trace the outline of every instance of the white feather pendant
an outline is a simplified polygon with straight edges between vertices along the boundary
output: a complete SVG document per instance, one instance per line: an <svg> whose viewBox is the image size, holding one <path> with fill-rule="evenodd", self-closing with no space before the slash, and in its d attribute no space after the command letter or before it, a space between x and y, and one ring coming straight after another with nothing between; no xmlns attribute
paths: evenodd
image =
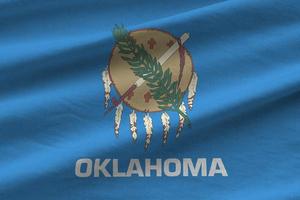
<svg viewBox="0 0 300 200"><path fill-rule="evenodd" d="M136 126L137 116L134 110L133 110L131 114L129 115L130 119L130 127L132 135L133 142L134 141L136 141L137 137L137 128Z"/></svg>
<svg viewBox="0 0 300 200"><path fill-rule="evenodd" d="M179 122L176 135L176 138L178 138L181 132L184 125L184 117L182 117L179 113ZM183 101L179 108L185 115L186 113L186 108L184 104L184 103Z"/></svg>
<svg viewBox="0 0 300 200"><path fill-rule="evenodd" d="M148 112L144 117L145 118L143 118L146 131L146 139L144 147L146 151L146 149L147 149L151 141L152 131L153 126L151 117L150 116Z"/></svg>
<svg viewBox="0 0 300 200"><path fill-rule="evenodd" d="M163 139L163 144L166 144L167 142L168 137L169 133L170 125L170 119L169 115L165 112L163 112L161 116L161 118L163 126L163 134L162 141Z"/></svg>
<svg viewBox="0 0 300 200"><path fill-rule="evenodd" d="M188 106L190 110L192 109L195 96L196 92L197 83L198 81L198 77L196 73L197 72L193 72L193 74L192 79L188 88Z"/></svg>
<svg viewBox="0 0 300 200"><path fill-rule="evenodd" d="M110 97L110 86L112 82L111 81L109 75L108 70L104 70L102 73L102 79L104 87L105 96L104 101L105 108L109 107L108 106L108 104Z"/></svg>
<svg viewBox="0 0 300 200"><path fill-rule="evenodd" d="M121 120L123 109L123 108L122 104L119 104L116 109L115 118L115 134L118 138L119 132L119 131Z"/></svg>

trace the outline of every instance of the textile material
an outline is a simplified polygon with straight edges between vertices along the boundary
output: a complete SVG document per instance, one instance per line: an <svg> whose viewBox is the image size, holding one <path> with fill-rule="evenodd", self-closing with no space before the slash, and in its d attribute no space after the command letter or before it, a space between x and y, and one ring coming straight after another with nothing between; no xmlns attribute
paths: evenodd
<svg viewBox="0 0 300 200"><path fill-rule="evenodd" d="M25 199L79 199L194 199L293 200L300 199L300 14L300 2L296 0L235 0L229 1L207 0L174 1L160 0L145 1L131 0L124 1L120 0L107 1L97 0L55 0L49 1L27 0L0 0L0 200ZM114 138L113 123L114 112L104 117L103 98L104 90L100 74L106 68L114 41L111 32L115 24L123 24L130 30L145 28L158 28L169 32L178 37L185 32L190 32L190 38L184 45L192 55L194 66L198 76L198 86L193 108L189 114L192 124L191 128L185 127L179 138L175 140L176 116L170 113L171 127L167 145L161 146L162 128L159 113L151 115L153 122L153 133L150 148L145 152L143 148L145 133L143 126L143 114L137 113L138 140L132 145L129 120L130 109L125 109L119 139ZM203 158L221 157L229 177L191 177L146 177L110 178L100 177L79 178L74 175L75 162L81 158L114 158L119 159L121 169L126 169L129 159L162 158Z"/></svg>

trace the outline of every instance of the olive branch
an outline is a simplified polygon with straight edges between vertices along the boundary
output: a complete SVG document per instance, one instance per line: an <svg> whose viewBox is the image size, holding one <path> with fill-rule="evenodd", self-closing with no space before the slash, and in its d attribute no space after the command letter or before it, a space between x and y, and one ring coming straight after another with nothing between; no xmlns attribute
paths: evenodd
<svg viewBox="0 0 300 200"><path fill-rule="evenodd" d="M141 45L137 44L133 37L129 35L128 31L122 26L116 25L113 30L113 35L122 58L124 60L131 66L130 68L134 73L137 76L144 79L147 85L150 89L151 96L157 101L159 109L174 111L181 115L186 123L190 124L190 121L187 115L180 110L179 108L182 102L182 98L184 94L178 86L178 81L172 81L172 73L169 68L167 70L163 71L161 64L157 60L157 59L147 52L142 43Z"/></svg>

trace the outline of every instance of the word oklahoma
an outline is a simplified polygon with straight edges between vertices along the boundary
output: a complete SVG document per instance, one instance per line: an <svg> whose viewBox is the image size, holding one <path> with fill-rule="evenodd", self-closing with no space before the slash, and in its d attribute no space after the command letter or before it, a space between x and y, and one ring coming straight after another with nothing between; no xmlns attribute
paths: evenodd
<svg viewBox="0 0 300 200"><path fill-rule="evenodd" d="M138 159L130 159L127 169L122 171L119 170L119 159L104 159L102 162L101 159L97 159L93 160L88 158L83 158L78 160L77 161L75 167L75 175L78 177L97 177L101 176L108 177L128 177L135 176L142 177L159 176L157 177L166 176L170 177L183 176L199 176L200 170L201 170L200 176L214 176L219 173L222 176L228 176L226 169L221 158L213 158L210 165L209 172L207 165L207 158L198 158L195 163L191 158L184 158L181 160L175 158L161 159L155 159L155 163L153 159L146 159L141 161Z"/></svg>

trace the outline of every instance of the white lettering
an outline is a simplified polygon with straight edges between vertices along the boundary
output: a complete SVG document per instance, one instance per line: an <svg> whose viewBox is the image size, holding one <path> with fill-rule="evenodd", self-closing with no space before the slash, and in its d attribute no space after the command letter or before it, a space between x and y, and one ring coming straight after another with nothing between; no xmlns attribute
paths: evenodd
<svg viewBox="0 0 300 200"><path fill-rule="evenodd" d="M75 166L75 175L78 177L98 177L103 175L103 177L130 177L134 176L143 177L149 177L154 176L158 177L165 176L171 177L182 176L186 177L189 176L208 176L212 177L218 174L224 176L228 176L227 171L221 158L212 158L211 165L208 171L206 158L197 158L196 162L191 158L182 158L182 160L174 158L169 158L163 161L161 158L153 159L146 159L142 161L138 159L130 159L126 169L120 171L119 163L119 159L97 159L93 160L88 158L77 159Z"/></svg>
<svg viewBox="0 0 300 200"><path fill-rule="evenodd" d="M221 158L213 158L211 166L209 173L209 176L213 176L217 173L221 173L223 177L224 176L228 176L227 172Z"/></svg>
<svg viewBox="0 0 300 200"><path fill-rule="evenodd" d="M193 165L192 159L188 158L184 158L186 159L183 159L183 176L188 176L189 174L189 169L193 177L194 176L198 176L200 168L201 168L201 176L207 176L207 171L206 160L205 158L197 159L196 166Z"/></svg>
<svg viewBox="0 0 300 200"><path fill-rule="evenodd" d="M145 176L150 177L151 175L151 170L155 170L156 172L156 176L162 176L162 160L160 159L156 159L156 164L152 165L151 164L151 159L145 159Z"/></svg>
<svg viewBox="0 0 300 200"><path fill-rule="evenodd" d="M106 168L107 164L112 160L110 159L105 159L102 163L101 165L100 163L100 159L96 159L94 165L94 177L99 177L100 170L102 172L105 177L111 177L111 175L107 170Z"/></svg>
<svg viewBox="0 0 300 200"><path fill-rule="evenodd" d="M177 159L167 159L166 161L165 159L164 166L164 172L166 176L174 177L175 176L179 176L181 172L181 164L179 160ZM172 172L170 169L170 164L173 163L175 168L176 169Z"/></svg>
<svg viewBox="0 0 300 200"><path fill-rule="evenodd" d="M130 159L130 161L127 172L127 176L132 176L133 174L137 174L138 176L143 177L144 175L143 171L141 167L140 162L138 159Z"/></svg>
<svg viewBox="0 0 300 200"><path fill-rule="evenodd" d="M118 159L113 159L113 176L116 177L126 177L126 173L124 172L119 172Z"/></svg>
<svg viewBox="0 0 300 200"><path fill-rule="evenodd" d="M76 176L81 177L87 177L91 176L92 170L92 160L90 159L80 159L78 160L77 161L75 167L75 172ZM82 170L81 172L82 164L86 164L86 169L83 173Z"/></svg>

